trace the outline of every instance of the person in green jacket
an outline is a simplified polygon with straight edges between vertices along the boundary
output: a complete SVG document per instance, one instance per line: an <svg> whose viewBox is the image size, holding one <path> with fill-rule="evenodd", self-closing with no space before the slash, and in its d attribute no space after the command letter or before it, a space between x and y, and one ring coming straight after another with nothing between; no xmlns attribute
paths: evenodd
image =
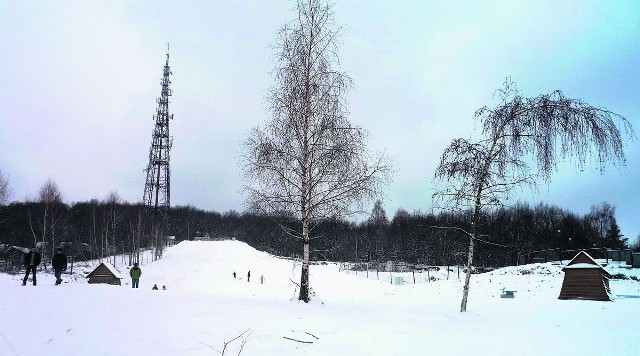
<svg viewBox="0 0 640 356"><path fill-rule="evenodd" d="M134 267L130 269L130 275L132 279L132 288L138 288L139 284L139 279L142 273L140 268L138 267L138 263L134 263Z"/></svg>

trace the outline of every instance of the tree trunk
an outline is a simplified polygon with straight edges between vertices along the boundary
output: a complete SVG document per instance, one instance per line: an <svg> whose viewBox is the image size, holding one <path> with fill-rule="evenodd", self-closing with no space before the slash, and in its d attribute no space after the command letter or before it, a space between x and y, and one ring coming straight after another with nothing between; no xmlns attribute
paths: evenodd
<svg viewBox="0 0 640 356"><path fill-rule="evenodd" d="M46 238L47 224L48 208L48 204L45 204L45 208L43 218L43 224L42 243L42 253L44 254L45 249L46 245ZM46 262L42 264L41 269L45 267ZM46 258L42 260L46 261Z"/></svg>
<svg viewBox="0 0 640 356"><path fill-rule="evenodd" d="M307 303L310 301L309 292L309 262L310 258L309 247L309 224L306 218L303 221L303 256L301 276L300 291L299 299Z"/></svg>
<svg viewBox="0 0 640 356"><path fill-rule="evenodd" d="M483 183L479 185L477 193L475 202L475 206L472 218L472 222L470 240L468 253L467 268L465 279L465 283L463 289L463 296L461 304L461 312L466 312L467 308L467 303L470 285L471 270L473 265L474 248L475 240L477 235L480 212L481 206L481 196ZM487 167L489 165L485 165L485 172L488 168Z"/></svg>
<svg viewBox="0 0 640 356"><path fill-rule="evenodd" d="M471 270L473 261L474 247L475 233L472 233L470 240L468 254L467 267L465 279L465 283L463 289L463 295L460 312L466 312L470 284Z"/></svg>
<svg viewBox="0 0 640 356"><path fill-rule="evenodd" d="M114 249L112 252L113 254L113 261L114 267L116 264L116 257L117 253L116 230L117 226L116 215L115 207L112 207L111 216L112 227L111 230L112 238L112 242Z"/></svg>

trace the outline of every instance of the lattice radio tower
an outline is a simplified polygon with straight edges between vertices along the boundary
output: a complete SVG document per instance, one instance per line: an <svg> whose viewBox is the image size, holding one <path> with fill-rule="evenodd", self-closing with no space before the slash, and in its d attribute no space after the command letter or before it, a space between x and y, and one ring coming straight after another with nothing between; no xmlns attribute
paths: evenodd
<svg viewBox="0 0 640 356"><path fill-rule="evenodd" d="M148 212L151 213L154 221L159 222L160 231L157 232L162 236L167 233L168 225L168 214L170 206L170 153L173 139L170 135L169 124L174 115L169 113L169 98L172 94L170 76L172 74L169 64L169 45L167 44L166 62L163 71L163 77L161 81L161 93L160 97L156 99L158 105L154 116L155 124L152 134L152 141L149 153L149 163L145 170L147 174L143 202Z"/></svg>

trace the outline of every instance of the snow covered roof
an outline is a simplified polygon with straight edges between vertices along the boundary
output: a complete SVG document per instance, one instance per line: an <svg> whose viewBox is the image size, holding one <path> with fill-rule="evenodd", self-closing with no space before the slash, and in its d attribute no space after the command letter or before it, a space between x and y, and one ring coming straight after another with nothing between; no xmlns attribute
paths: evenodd
<svg viewBox="0 0 640 356"><path fill-rule="evenodd" d="M575 264L566 266L564 269L598 269L603 268L600 266L587 263L577 263Z"/></svg>
<svg viewBox="0 0 640 356"><path fill-rule="evenodd" d="M103 262L97 267L88 275L88 277L92 275L97 270L102 266L106 267L115 277L120 279L124 278L120 272L111 264L109 263Z"/></svg>
<svg viewBox="0 0 640 356"><path fill-rule="evenodd" d="M590 264L598 266L600 266L591 256L584 251L580 251L568 264L568 266L575 264L582 263Z"/></svg>
<svg viewBox="0 0 640 356"><path fill-rule="evenodd" d="M123 277L120 273L112 264L108 263L103 263L115 276L119 278L123 278Z"/></svg>
<svg viewBox="0 0 640 356"><path fill-rule="evenodd" d="M610 274L598 263L587 253L584 251L580 251L563 269L563 271L570 269L599 269L604 272L605 275L609 276Z"/></svg>

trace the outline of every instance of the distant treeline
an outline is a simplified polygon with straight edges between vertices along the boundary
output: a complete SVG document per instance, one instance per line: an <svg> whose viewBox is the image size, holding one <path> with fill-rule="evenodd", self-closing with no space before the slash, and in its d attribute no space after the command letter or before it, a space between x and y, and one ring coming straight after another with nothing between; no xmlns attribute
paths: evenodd
<svg viewBox="0 0 640 356"><path fill-rule="evenodd" d="M78 259L101 258L116 254L133 254L142 248L151 247L161 248L163 242L150 234L142 205L123 203L114 199L101 202L96 200L68 205L59 201L13 203L0 209L0 245L25 247L35 243L48 255L60 244ZM380 202L376 202L370 217L366 221L358 223L341 220L326 220L314 227L312 233L312 259L351 262L381 262L392 261L433 265L453 265L465 262L469 236L462 230L469 231L468 213L410 213L401 209L389 220ZM592 208L589 214L581 216L551 205L541 204L534 206L519 204L483 216L480 226L482 232L475 259L477 266L503 266L529 261L532 252L542 250L566 250L597 247L626 248L626 239L622 238L614 216L615 209L606 202ZM297 226L285 216L266 216L249 213L206 211L189 206L177 206L170 209L170 235L176 236L176 241L190 240L197 236L209 235L213 239L236 239L264 251L283 256L297 258L301 253L301 242L286 231L296 231Z"/></svg>

